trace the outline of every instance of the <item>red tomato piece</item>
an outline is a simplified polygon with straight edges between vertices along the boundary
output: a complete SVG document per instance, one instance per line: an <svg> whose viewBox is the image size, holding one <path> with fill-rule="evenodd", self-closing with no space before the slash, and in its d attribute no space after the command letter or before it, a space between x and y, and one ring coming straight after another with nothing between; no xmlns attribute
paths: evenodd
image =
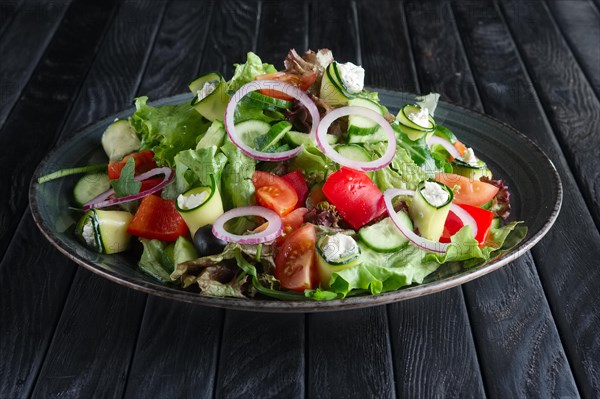
<svg viewBox="0 0 600 399"><path fill-rule="evenodd" d="M297 170L297 171L292 172L282 176L281 177L291 185L297 193L298 199L300 205L304 205L308 196L309 190L303 175L301 171Z"/></svg>
<svg viewBox="0 0 600 399"><path fill-rule="evenodd" d="M120 161L114 162L110 162L108 166L108 175L109 179L118 179L120 176L122 170L129 159L133 157L135 164L135 175L140 174L157 167L156 163L154 159L154 153L150 150L145 151L139 152L127 155Z"/></svg>
<svg viewBox="0 0 600 399"><path fill-rule="evenodd" d="M298 208L281 218L283 225L283 232L281 236L276 239L276 244L277 246L281 245L289 234L298 229L304 224L304 217L308 212L308 208Z"/></svg>
<svg viewBox="0 0 600 399"><path fill-rule="evenodd" d="M139 207L128 227L128 232L132 235L145 238L171 242L176 241L178 237L187 235L188 229L187 225L184 220L176 209L174 201L164 199L155 195L149 195L141 199Z"/></svg>
<svg viewBox="0 0 600 399"><path fill-rule="evenodd" d="M386 212L386 208L383 195L379 189L368 176L363 172L342 166L340 170L330 175L323 186L323 192L328 201L335 206L342 217L356 230L373 220L381 216Z"/></svg>
<svg viewBox="0 0 600 399"><path fill-rule="evenodd" d="M270 173L259 171L255 171L252 180L255 187L255 191L257 202L261 205L274 211L281 216L284 216L293 210L298 202L298 196L292 186L286 181L280 177Z"/></svg>
<svg viewBox="0 0 600 399"><path fill-rule="evenodd" d="M296 86L305 91L315 82L317 77L316 73L312 72L301 75L282 71L261 75L255 77L256 80L277 80ZM265 95L276 98L289 101L293 101L296 99L284 93L273 89L261 89L260 92Z"/></svg>
<svg viewBox="0 0 600 399"><path fill-rule="evenodd" d="M322 189L324 185L320 184L317 184L310 189L310 192L306 201L306 203L307 207L311 209L317 207L315 206L321 202L326 201L327 201L327 199L324 194Z"/></svg>
<svg viewBox="0 0 600 399"><path fill-rule="evenodd" d="M455 186L459 186L459 190L455 192L453 202L459 204L465 204L480 207L492 199L498 192L499 188L491 184L476 180L463 176L447 173L439 173L435 175L435 180L444 184L451 188Z"/></svg>
<svg viewBox="0 0 600 399"><path fill-rule="evenodd" d="M459 206L469 213L474 219L477 225L477 234L475 238L480 244L484 243L489 233L494 216L493 212L481 208L463 204ZM451 241L450 237L460 230L464 225L459 217L451 211L450 211L446 220L443 233L440 238L440 242L447 243Z"/></svg>
<svg viewBox="0 0 600 399"><path fill-rule="evenodd" d="M282 287L291 290L301 292L307 289L313 289L317 287L319 279L315 261L316 259L315 250L316 236L315 227L311 224L306 224L291 233L286 239L280 248L275 260L275 277L279 280Z"/></svg>

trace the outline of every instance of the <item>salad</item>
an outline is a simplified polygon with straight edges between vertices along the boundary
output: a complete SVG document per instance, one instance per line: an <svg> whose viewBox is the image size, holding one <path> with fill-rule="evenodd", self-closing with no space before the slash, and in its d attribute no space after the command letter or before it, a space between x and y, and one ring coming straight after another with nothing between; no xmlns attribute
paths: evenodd
<svg viewBox="0 0 600 399"><path fill-rule="evenodd" d="M510 212L510 193L503 181L496 178L475 150L434 119L439 94L417 97L417 103L404 105L395 116L379 101L378 93L364 89L365 69L350 62L339 63L327 49L299 54L293 49L287 54L282 71L249 52L245 63L236 64L234 75L228 81L218 72L204 74L189 84L193 101L155 107L143 96L135 100L136 111L128 119L116 120L104 131L101 142L108 163L60 170L38 179L39 183L74 174L82 174L73 187L73 210L79 220L72 230L82 244L99 253L110 254L127 251L139 255L138 268L161 282L199 291L199 295L227 297L326 300L387 292L422 283L445 267L459 270L480 266L506 253L525 236L526 228L516 221L506 222Z"/></svg>

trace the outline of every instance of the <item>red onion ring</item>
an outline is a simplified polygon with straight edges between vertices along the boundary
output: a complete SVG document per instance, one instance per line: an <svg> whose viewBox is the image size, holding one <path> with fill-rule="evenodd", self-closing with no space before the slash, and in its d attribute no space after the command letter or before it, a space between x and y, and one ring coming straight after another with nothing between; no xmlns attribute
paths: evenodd
<svg viewBox="0 0 600 399"><path fill-rule="evenodd" d="M429 240L419 236L412 231L405 228L398 217L392 203L392 199L400 195L415 196L415 191L404 189L392 189L385 190L384 195L384 199L389 216L401 233L412 243L418 247L432 252L445 253L449 245L452 245L452 243L447 244ZM473 217L457 205L452 202L450 210L456 214L460 218L464 225L470 225L471 227L473 237L477 236L477 224Z"/></svg>
<svg viewBox="0 0 600 399"><path fill-rule="evenodd" d="M225 127L229 138L247 156L263 161L281 161L292 158L298 155L303 149L302 145L291 150L273 153L264 152L256 150L244 143L235 131L234 116L235 109L240 100L246 95L251 92L263 89L269 89L284 93L295 98L306 107L310 114L312 119L312 126L309 134L312 140L315 138L315 132L320 120L320 116L317 107L307 94L299 88L293 85L284 82L273 80L256 80L248 83L241 87L231 98L227 106L224 119Z"/></svg>
<svg viewBox="0 0 600 399"><path fill-rule="evenodd" d="M260 206L246 206L231 209L217 218L213 224L212 233L218 238L227 242L233 242L243 244L258 244L272 241L281 235L283 230L281 218L273 211ZM224 224L231 219L243 216L258 216L267 220L268 224L265 230L257 233L245 235L238 235L227 232L224 227Z"/></svg>
<svg viewBox="0 0 600 399"><path fill-rule="evenodd" d="M167 167L162 167L160 168L155 168L151 170L134 177L135 181L142 181L157 175L164 175L163 181L153 187L135 194L117 198L109 198L116 193L112 188L99 195L82 206L83 210L88 210L94 208L101 208L125 202L136 200L144 197L160 190L172 181L174 175L172 170Z"/></svg>
<svg viewBox="0 0 600 399"><path fill-rule="evenodd" d="M395 155L396 147L396 136L390 124L378 113L370 109L357 106L348 106L333 110L324 117L319 124L316 133L316 138L318 147L325 155L338 164L366 172L381 169L389 165L392 161ZM349 159L341 155L327 142L326 137L328 129L334 120L347 115L357 115L371 119L378 123L386 132L388 140L388 145L386 150L382 157L373 161L358 161Z"/></svg>
<svg viewBox="0 0 600 399"><path fill-rule="evenodd" d="M427 138L427 143L430 147L433 145L439 145L443 146L450 155L454 158L458 158L460 159L462 157L458 150L447 140L443 138L438 136L432 135L428 140Z"/></svg>

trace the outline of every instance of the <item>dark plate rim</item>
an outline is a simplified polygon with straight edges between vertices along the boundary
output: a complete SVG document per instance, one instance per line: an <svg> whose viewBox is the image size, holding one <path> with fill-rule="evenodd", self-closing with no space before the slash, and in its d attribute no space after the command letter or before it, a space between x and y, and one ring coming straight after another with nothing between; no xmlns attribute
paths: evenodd
<svg viewBox="0 0 600 399"><path fill-rule="evenodd" d="M386 304L439 292L465 283L492 272L518 258L540 241L553 225L560 211L563 195L563 187L558 173L553 163L536 143L510 125L495 118L446 101L441 101L446 107L478 119L483 118L503 129L507 129L528 145L546 161L552 174L554 194L554 206L548 218L541 228L532 235L528 234L522 242L510 252L499 259L463 274L382 294L352 297L343 299L327 301L293 301L208 297L157 282L153 283L138 280L132 277L109 271L97 266L84 257L75 253L54 235L50 233L51 229L47 226L41 213L36 194L37 178L45 165L49 163L64 143L59 141L38 165L30 183L29 192L29 203L34 221L46 239L62 253L79 265L115 283L146 293L169 299L213 307L262 312L317 312L345 310ZM129 115L136 109L131 107L116 114L103 118L77 130L70 140L74 139L77 134L111 122L116 116ZM180 94L163 98L151 103L156 104L172 101L180 101L191 98L191 94ZM378 93L393 96L415 97L413 94L374 88Z"/></svg>

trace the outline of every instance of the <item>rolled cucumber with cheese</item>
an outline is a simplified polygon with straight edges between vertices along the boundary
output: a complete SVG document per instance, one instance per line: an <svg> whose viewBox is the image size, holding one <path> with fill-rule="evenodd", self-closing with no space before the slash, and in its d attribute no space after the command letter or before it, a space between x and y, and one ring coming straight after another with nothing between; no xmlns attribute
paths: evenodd
<svg viewBox="0 0 600 399"><path fill-rule="evenodd" d="M226 90L226 81L220 73L214 72L203 75L189 84L189 89L195 96L192 101L192 105L197 112L210 121L219 120L223 120L226 107L229 100L229 96Z"/></svg>
<svg viewBox="0 0 600 399"><path fill-rule="evenodd" d="M467 177L470 179L477 180L484 176L490 178L492 177L492 173L485 163L476 157L472 148L467 148L464 153L462 158L455 159L452 163L453 173Z"/></svg>
<svg viewBox="0 0 600 399"><path fill-rule="evenodd" d="M453 193L451 189L442 183L427 180L420 183L409 205L409 215L418 231L421 237L434 241L438 241L442 234L444 227L451 205L453 197Z"/></svg>
<svg viewBox="0 0 600 399"><path fill-rule="evenodd" d="M321 286L324 288L329 288L332 274L355 266L359 264L360 254L360 250L358 244L351 236L341 233L323 236L317 241L316 246L317 261Z"/></svg>
<svg viewBox="0 0 600 399"><path fill-rule="evenodd" d="M76 225L75 234L85 245L99 253L111 254L125 251L129 247L130 236L127 229L133 217L129 212L121 211L93 209L85 213Z"/></svg>
<svg viewBox="0 0 600 399"><path fill-rule="evenodd" d="M215 220L224 213L221 196L215 181L214 177L210 174L211 182L211 186L203 186L193 188L178 196L176 203L176 208L186 223L190 231L192 238L198 229L206 225L214 223Z"/></svg>

